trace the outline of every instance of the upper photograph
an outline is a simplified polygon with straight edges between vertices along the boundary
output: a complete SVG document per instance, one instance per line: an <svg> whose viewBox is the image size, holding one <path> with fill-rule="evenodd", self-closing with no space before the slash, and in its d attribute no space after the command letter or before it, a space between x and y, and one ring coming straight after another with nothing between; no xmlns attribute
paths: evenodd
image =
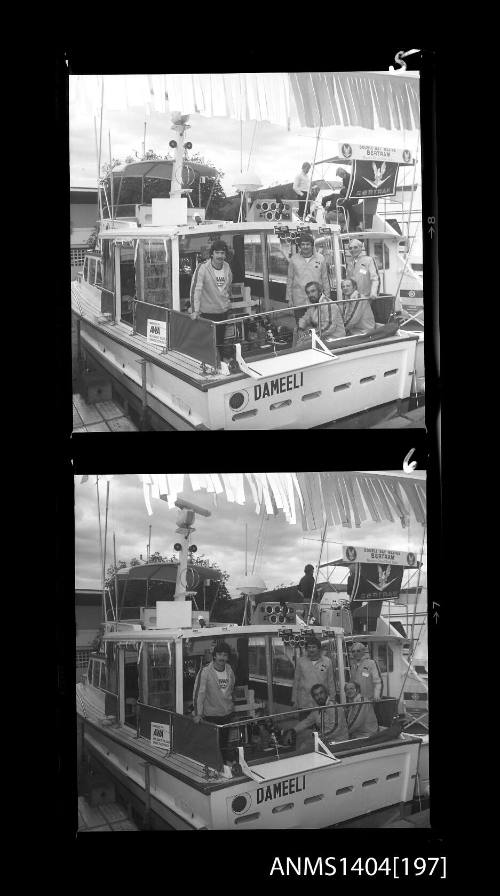
<svg viewBox="0 0 500 896"><path fill-rule="evenodd" d="M425 427L424 326L419 72L400 71L120 75L69 75L69 104L73 432L223 430L417 428Z"/></svg>

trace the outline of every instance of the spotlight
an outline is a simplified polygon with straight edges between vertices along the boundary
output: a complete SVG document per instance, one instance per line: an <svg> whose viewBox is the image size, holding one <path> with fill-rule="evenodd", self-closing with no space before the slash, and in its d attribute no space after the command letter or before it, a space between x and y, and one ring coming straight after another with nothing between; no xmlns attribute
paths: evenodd
<svg viewBox="0 0 500 896"><path fill-rule="evenodd" d="M182 545L179 543L175 543L174 546L174 550L180 552L178 551L182 551Z"/></svg>
<svg viewBox="0 0 500 896"><path fill-rule="evenodd" d="M186 149L190 150L191 148L192 150L192 143L190 142L186 142L184 145Z"/></svg>
<svg viewBox="0 0 500 896"><path fill-rule="evenodd" d="M197 551L197 547L196 545L192 545L187 549L192 553L196 553Z"/></svg>
<svg viewBox="0 0 500 896"><path fill-rule="evenodd" d="M172 148L177 148L177 142L175 140L171 140L169 143L169 146Z"/></svg>

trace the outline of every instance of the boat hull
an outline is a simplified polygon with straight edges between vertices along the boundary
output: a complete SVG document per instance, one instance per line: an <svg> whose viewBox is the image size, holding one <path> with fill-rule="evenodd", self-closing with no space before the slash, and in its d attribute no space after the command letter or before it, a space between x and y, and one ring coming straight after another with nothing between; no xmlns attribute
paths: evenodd
<svg viewBox="0 0 500 896"><path fill-rule="evenodd" d="M147 792L145 766L151 759L131 730L114 729L112 737L105 726L85 720L83 734L85 751L98 768L110 775L123 795L132 801L139 813L147 808L151 826L166 829L314 829L347 825L366 816L368 827L378 827L378 818L386 820L388 808L400 812L412 804L420 743L402 740L392 745L370 749L358 755L344 756L338 764L322 754L307 753L252 768L267 775L264 781L222 781L219 787L202 789L189 784L182 773L175 774L153 764L149 765L149 797Z"/></svg>
<svg viewBox="0 0 500 896"><path fill-rule="evenodd" d="M417 343L417 337L405 335L357 346L332 358L316 351L299 352L286 356L286 369L283 371L283 355L277 360L278 371L274 374L272 360L267 366L270 372L255 379L249 377L229 378L205 387L192 383L164 365L151 360L146 363L146 391L142 379L140 359L137 349L113 338L112 334L83 318L79 329L82 348L131 398L140 409L145 403L158 428L184 430L307 429L344 419L365 411L409 398L414 385Z"/></svg>

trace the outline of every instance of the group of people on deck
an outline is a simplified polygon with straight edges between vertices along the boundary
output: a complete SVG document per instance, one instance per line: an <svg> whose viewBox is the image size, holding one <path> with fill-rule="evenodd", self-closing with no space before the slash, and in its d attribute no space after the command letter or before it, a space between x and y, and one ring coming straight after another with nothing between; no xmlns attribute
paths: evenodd
<svg viewBox="0 0 500 896"><path fill-rule="evenodd" d="M346 705L338 705L335 699L335 686L332 663L329 658L321 655L321 642L316 637L311 637L306 641L305 655L297 661L292 697L292 705L300 710L312 706L318 707L294 726L295 733L303 732L316 727L328 742L341 741L358 737L370 736L378 731L378 722L371 701L377 701L381 699L382 681L377 665L367 654L365 645L360 642L355 642L352 647L351 658L351 676L344 689ZM320 707L329 707L321 714Z"/></svg>
<svg viewBox="0 0 500 896"><path fill-rule="evenodd" d="M376 663L368 657L364 643L356 642L352 645L350 679L345 686L345 705L336 703L336 691L332 661L321 653L321 641L311 634L306 642L304 655L297 660L292 692L292 708L299 710L311 710L292 727L297 735L307 734L315 727L327 743L338 742L374 734L378 732L378 722L371 701L377 701L381 699L382 680ZM214 647L212 662L201 668L196 678L193 696L193 717L195 722L205 721L220 725L229 724L234 718L233 692L235 685L235 675L229 662L230 648L224 641ZM223 733L224 745L228 734L227 728Z"/></svg>
<svg viewBox="0 0 500 896"><path fill-rule="evenodd" d="M312 327L321 333L322 338L330 339L369 332L375 329L375 321L370 301L377 296L379 281L378 273L373 259L364 253L363 242L354 238L349 244L351 256L347 264L346 277L341 283L343 301L339 304L330 302L330 286L325 257L314 250L314 237L306 231L300 237L298 246L299 252L293 255L289 262L286 292L286 301L294 313L297 327L302 331ZM298 306L311 305L305 310Z"/></svg>
<svg viewBox="0 0 500 896"><path fill-rule="evenodd" d="M347 263L346 278L341 281L342 301L338 304L330 301L330 285L325 257L315 251L313 235L307 231L300 235L298 250L289 261L286 289L286 300L295 317L296 328L301 332L313 328L326 340L370 332L375 329L375 321L370 302L377 294L379 282L377 269L374 260L364 252L363 242L356 239L351 240L349 245L351 256ZM191 285L191 319L199 317L213 321L216 325L216 342L221 348L224 344L225 324L230 306L232 279L232 273L228 260L228 245L222 240L216 240L211 244L209 258L198 265L194 273Z"/></svg>

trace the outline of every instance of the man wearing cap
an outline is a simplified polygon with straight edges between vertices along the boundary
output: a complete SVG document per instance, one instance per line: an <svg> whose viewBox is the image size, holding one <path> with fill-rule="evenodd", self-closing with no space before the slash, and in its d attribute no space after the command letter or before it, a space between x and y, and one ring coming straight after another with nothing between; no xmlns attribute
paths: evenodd
<svg viewBox="0 0 500 896"><path fill-rule="evenodd" d="M199 263L193 276L190 290L191 310L191 318L195 320L199 317L210 320L216 323L216 342L220 352L223 353L225 326L220 323L226 320L230 302L232 278L231 268L227 262L228 246L223 240L216 240L211 244L209 260Z"/></svg>
<svg viewBox="0 0 500 896"><path fill-rule="evenodd" d="M357 239L352 239L349 244L351 256L347 263L346 278L355 280L358 291L362 297L373 299L377 296L379 285L379 277L377 268L374 259L365 253L363 243Z"/></svg>
<svg viewBox="0 0 500 896"><path fill-rule="evenodd" d="M329 696L335 697L335 686L332 663L329 658L321 655L321 643L319 639L313 636L307 639L305 649L306 655L300 657L297 661L292 692L292 705L300 709L316 705L311 693L311 688L316 684L323 684Z"/></svg>
<svg viewBox="0 0 500 896"><path fill-rule="evenodd" d="M330 286L325 258L314 251L314 239L311 233L305 232L300 235L299 242L299 252L293 255L289 262L286 290L286 300L291 309L309 303L304 289L310 281L317 281L326 299L330 300ZM300 310L294 310L295 318L297 323L304 312Z"/></svg>
<svg viewBox="0 0 500 896"><path fill-rule="evenodd" d="M360 642L354 642L352 646L351 659L351 670L350 681L354 682L359 686L362 700L371 700L380 701L382 690L382 679L377 665L375 661L369 658L365 645Z"/></svg>

